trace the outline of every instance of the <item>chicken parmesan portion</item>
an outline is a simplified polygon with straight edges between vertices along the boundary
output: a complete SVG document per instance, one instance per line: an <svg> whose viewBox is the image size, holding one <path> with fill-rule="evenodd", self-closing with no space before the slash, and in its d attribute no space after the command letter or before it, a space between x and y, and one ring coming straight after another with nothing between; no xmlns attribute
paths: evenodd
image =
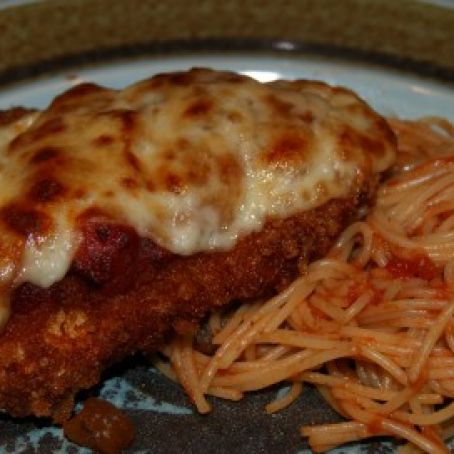
<svg viewBox="0 0 454 454"><path fill-rule="evenodd" d="M392 165L395 157L395 138L385 120L350 90L312 81L278 81L264 84L239 74L196 68L185 72L160 74L119 91L84 82L57 97L45 111L32 111L16 108L0 114L0 313L3 330L0 336L0 407L17 416L34 414L62 421L70 414L75 393L96 383L103 369L135 351L152 351L173 333L191 329L210 310L236 300L266 296L288 284L308 261L324 255L340 231L373 201L379 176Z"/></svg>

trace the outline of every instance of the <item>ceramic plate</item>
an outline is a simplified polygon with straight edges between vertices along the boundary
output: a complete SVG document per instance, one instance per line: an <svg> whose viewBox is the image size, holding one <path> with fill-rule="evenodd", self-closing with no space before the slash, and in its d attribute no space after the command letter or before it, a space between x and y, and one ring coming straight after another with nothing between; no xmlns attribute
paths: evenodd
<svg viewBox="0 0 454 454"><path fill-rule="evenodd" d="M196 413L179 386L167 380L142 360L134 359L107 373L103 383L93 391L126 411L134 421L137 429L137 437L130 452L141 453L308 453L307 446L297 433L301 424L335 421L339 418L329 409L314 389L307 387L300 398L286 410L271 416L264 414L264 405L284 390L286 386L277 386L263 392L252 393L237 404L214 399L212 414L203 416ZM0 90L0 108L6 109L15 105L43 108L56 95L69 87L82 81L90 81L113 87L121 87L158 72L172 71L198 66L235 70L265 82L279 78L301 78L318 79L352 88L382 114L413 118L430 115L441 115L454 121L454 91L452 85L390 68L309 55L285 53L261 54L249 53L174 54L163 57L151 57L121 60L106 64L67 69L46 77L7 86ZM82 453L89 452L64 440L59 428L50 426L47 421L34 420L18 421L5 416L0 421L0 451L13 453L52 452ZM348 446L335 451L353 453L361 452L376 453L393 452L394 446L385 440L376 440L368 443Z"/></svg>

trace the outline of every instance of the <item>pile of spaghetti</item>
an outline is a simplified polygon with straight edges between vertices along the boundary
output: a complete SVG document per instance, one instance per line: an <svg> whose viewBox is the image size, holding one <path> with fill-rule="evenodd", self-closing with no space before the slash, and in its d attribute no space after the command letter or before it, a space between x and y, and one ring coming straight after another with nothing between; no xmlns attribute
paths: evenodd
<svg viewBox="0 0 454 454"><path fill-rule="evenodd" d="M388 120L398 137L399 155L393 174L380 188L375 208L370 211L365 220L349 226L326 257L311 264L305 273L286 290L265 303L244 304L227 316L214 313L208 324L217 350L212 354L203 353L191 335L177 338L164 350L170 363L160 362L159 367L181 383L201 413L211 409L205 394L238 401L246 391L261 389L285 381L291 382L290 392L267 405L266 411L271 413L285 408L299 396L305 383L314 384L332 407L345 418L346 422L302 427L301 432L315 452L322 452L344 443L379 435L387 435L408 441L402 451L449 453L445 440L454 435L454 126L445 120L431 118L418 121Z"/></svg>

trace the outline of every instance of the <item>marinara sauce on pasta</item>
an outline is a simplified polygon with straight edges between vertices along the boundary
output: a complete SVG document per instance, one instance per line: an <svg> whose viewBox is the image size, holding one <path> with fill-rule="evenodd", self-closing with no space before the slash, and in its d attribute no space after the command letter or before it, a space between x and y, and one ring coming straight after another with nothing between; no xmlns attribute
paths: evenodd
<svg viewBox="0 0 454 454"><path fill-rule="evenodd" d="M336 423L301 427L300 431L314 452L323 452L342 444L379 435L390 436L408 442L400 447L401 452L448 453L446 442L454 433L454 126L443 118L427 118L416 121L388 119L398 138L398 161L380 187L375 207L365 214L364 219L349 226L326 257L310 264L303 274L287 289L266 302L244 304L227 314L213 313L208 323L215 349L213 355L199 348L194 336L179 336L163 350L169 361L157 360L156 364L163 371L180 382L200 412L210 412L206 394L237 401L248 391L260 389L284 381L291 383L289 393L265 406L268 413L282 410L297 399L306 383L314 384L326 400L346 421Z"/></svg>

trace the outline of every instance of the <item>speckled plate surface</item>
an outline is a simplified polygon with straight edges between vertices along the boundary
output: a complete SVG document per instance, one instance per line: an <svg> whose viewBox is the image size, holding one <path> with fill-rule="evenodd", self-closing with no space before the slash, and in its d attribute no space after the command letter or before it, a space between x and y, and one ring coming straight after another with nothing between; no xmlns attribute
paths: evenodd
<svg viewBox="0 0 454 454"><path fill-rule="evenodd" d="M413 118L424 115L441 115L454 120L454 1L370 0L288 0L284 2L264 2L260 0L231 0L220 2L204 0L26 0L0 0L0 109L15 105L44 107L54 96L75 83L88 80L118 88L157 72L203 66L237 70L264 81L279 78L314 78L351 87L382 113ZM281 413L271 416L264 414L264 405L285 389L285 385L249 395L239 403L214 400L212 414L204 416L198 415L191 406L182 390L155 371L142 358L134 358L108 373L100 386L89 393L101 396L125 410L136 423L137 437L130 453L306 453L307 446L297 433L301 424L333 421L338 418L311 387L307 387L298 401ZM60 429L40 419L14 420L5 415L0 417L0 453L85 453L89 452L64 440ZM383 439L368 443L351 445L336 451L348 453L385 453L395 451L395 446Z"/></svg>
<svg viewBox="0 0 454 454"><path fill-rule="evenodd" d="M101 385L88 394L99 395L125 410L134 421L137 429L137 438L130 452L171 453L306 453L307 446L297 433L301 424L325 422L339 420L314 390L308 386L301 397L289 408L273 416L264 414L264 407L276 394L285 391L285 384L262 392L252 393L238 404L215 399L211 415L201 416L196 413L179 386L164 378L142 359L136 358L109 372ZM0 89L0 108L7 108L13 105L44 107L57 94L74 84L84 81L92 81L114 87L120 87L158 72L202 66L239 71L263 81L298 77L324 80L330 83L348 86L354 89L384 115L396 115L413 118L423 115L441 115L454 120L454 90L451 84L386 67L313 54L244 52L176 53L164 56L149 56L138 58L126 58L93 66L67 68L39 78L10 85ZM0 449L4 452L43 453L58 452L81 453L89 452L64 440L60 429L38 420L17 421L5 416L0 421ZM336 451L348 453L384 453L394 451L392 443L380 440L345 447Z"/></svg>

